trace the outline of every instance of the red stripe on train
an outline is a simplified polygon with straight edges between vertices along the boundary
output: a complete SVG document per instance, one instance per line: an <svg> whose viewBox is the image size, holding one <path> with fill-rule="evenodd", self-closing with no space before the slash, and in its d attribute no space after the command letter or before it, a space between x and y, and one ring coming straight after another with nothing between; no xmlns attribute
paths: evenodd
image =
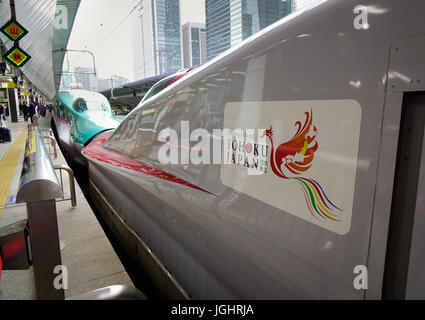
<svg viewBox="0 0 425 320"><path fill-rule="evenodd" d="M119 167L131 170L162 179L176 183L211 194L213 194L186 181L181 179L162 170L130 157L126 155L110 149L105 148L103 145L113 132L114 131L108 131L102 133L97 137L87 146L82 151L82 153L89 158L113 165Z"/></svg>
<svg viewBox="0 0 425 320"><path fill-rule="evenodd" d="M65 122L69 125L71 125L71 123L64 118L55 113L55 116L61 120Z"/></svg>

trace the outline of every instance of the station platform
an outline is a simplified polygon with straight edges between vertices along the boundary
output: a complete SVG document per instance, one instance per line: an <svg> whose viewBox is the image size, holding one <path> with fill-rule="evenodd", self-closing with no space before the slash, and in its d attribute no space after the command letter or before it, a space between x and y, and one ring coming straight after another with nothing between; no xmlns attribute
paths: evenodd
<svg viewBox="0 0 425 320"><path fill-rule="evenodd" d="M123 285L134 287L133 283L124 268L77 183L75 182L77 206L73 208L70 201L56 202L62 265L68 269L68 287L65 291L65 299L70 298L101 288L113 285ZM27 123L22 122L14 123L7 122L7 126L11 129L12 143L0 144L0 228L27 218L26 204L15 204L22 169L27 133ZM3 269L0 286L1 300L37 300L33 266L29 270L9 271ZM66 160L57 146L57 158L51 157L53 165L66 165ZM50 129L50 116L39 119L39 129ZM63 179L64 193L69 194L68 176L65 172L59 179Z"/></svg>

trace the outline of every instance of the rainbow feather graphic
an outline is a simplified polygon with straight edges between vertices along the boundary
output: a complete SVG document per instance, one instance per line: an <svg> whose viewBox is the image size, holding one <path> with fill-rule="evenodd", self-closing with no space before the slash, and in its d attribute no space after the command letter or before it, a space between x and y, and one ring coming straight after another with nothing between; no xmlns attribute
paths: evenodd
<svg viewBox="0 0 425 320"><path fill-rule="evenodd" d="M317 128L313 124L313 117L312 110L305 112L306 119L303 125L300 121L296 122L297 131L293 137L288 141L280 145L275 150L273 140L273 130L271 126L264 134L271 140L271 154L270 161L273 172L279 177L284 179L296 181L302 188L308 209L311 215L318 219L325 219L340 222L340 213L342 210L332 203L327 196L323 188L317 181L298 176L307 171L312 165L314 155L318 148L318 144L316 140L317 132Z"/></svg>

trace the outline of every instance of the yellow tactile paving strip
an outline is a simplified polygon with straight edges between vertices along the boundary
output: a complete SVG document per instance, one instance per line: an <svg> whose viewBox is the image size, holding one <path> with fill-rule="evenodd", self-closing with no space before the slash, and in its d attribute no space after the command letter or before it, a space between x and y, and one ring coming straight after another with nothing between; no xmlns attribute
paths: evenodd
<svg viewBox="0 0 425 320"><path fill-rule="evenodd" d="M12 180L13 179L20 156L25 146L27 134L27 127L21 133L18 138L14 141L7 152L4 156L0 161L0 217L2 213L3 208L6 204L8 194Z"/></svg>

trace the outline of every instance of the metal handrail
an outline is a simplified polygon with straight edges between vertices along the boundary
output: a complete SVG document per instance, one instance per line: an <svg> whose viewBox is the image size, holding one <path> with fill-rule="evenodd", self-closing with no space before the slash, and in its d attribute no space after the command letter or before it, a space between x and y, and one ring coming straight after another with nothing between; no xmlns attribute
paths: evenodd
<svg viewBox="0 0 425 320"><path fill-rule="evenodd" d="M54 136L52 135L51 135L47 137L49 139L50 143L50 145L48 146L54 146L53 147L53 151L54 150L53 154L56 160L57 156L57 154L56 141ZM50 151L50 147L49 147L49 149ZM49 154L51 155L50 152Z"/></svg>
<svg viewBox="0 0 425 320"><path fill-rule="evenodd" d="M53 136L53 132L52 129L39 129L40 134L44 137L49 136ZM48 134L45 134L46 133Z"/></svg>
<svg viewBox="0 0 425 320"><path fill-rule="evenodd" d="M43 136L43 139L49 151L49 154L54 156L56 160L58 154L57 153L56 141L52 130L50 129L39 129L40 134ZM53 146L53 153L51 152L52 148Z"/></svg>
<svg viewBox="0 0 425 320"><path fill-rule="evenodd" d="M22 172L19 186L19 190L16 199L16 203L26 203L36 201L49 200L63 197L63 195L49 155L46 149L42 138L37 127L29 125L28 135Z"/></svg>
<svg viewBox="0 0 425 320"><path fill-rule="evenodd" d="M71 201L72 207L78 206L77 205L75 186L75 179L74 174L71 168L65 165L54 166L54 171L59 170L61 179L60 182L60 188L62 192L60 197L56 198L56 202ZM40 132L44 142L49 141L54 148L54 155L56 159L57 157L56 141L52 134L52 129L36 129L39 134ZM62 171L66 171L68 173L70 193L70 197L65 198L63 182L62 177ZM18 207L26 204L26 200L18 201L18 195L14 203L8 203L3 206L0 206L1 208ZM39 127L30 124L30 128L37 128ZM22 189L20 197L22 197L23 191ZM48 136L42 134L44 133L48 133ZM34 190L35 193L40 190ZM35 130L31 129L29 130Z"/></svg>
<svg viewBox="0 0 425 320"><path fill-rule="evenodd" d="M60 170L60 174L61 180L60 182L62 191L63 193L63 188L62 171L66 171L68 174L69 185L70 191L70 197L68 198L63 197L61 200L57 200L57 202L66 201L71 200L72 207L78 206L77 205L76 197L75 184L75 180L73 172L73 170L69 167L65 165L58 165L53 167L56 170Z"/></svg>

